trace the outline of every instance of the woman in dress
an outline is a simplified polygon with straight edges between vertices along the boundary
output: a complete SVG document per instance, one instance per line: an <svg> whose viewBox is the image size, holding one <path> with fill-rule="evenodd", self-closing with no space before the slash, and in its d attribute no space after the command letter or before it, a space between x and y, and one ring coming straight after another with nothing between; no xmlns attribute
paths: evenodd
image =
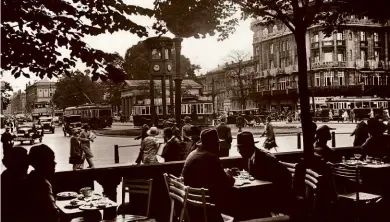
<svg viewBox="0 0 390 222"><path fill-rule="evenodd" d="M139 152L142 152L142 162L145 164L149 164L158 163L156 156L157 153L159 148L159 144L157 138L154 136L158 135L158 131L157 127L152 127L147 131L147 135L148 135L141 143L141 151Z"/></svg>
<svg viewBox="0 0 390 222"><path fill-rule="evenodd" d="M147 133L148 129L149 131L149 126L146 124L145 123L142 127L142 131L140 135L134 138L136 140L137 140L141 139L141 143L142 145L142 141L148 136ZM138 156L136 160L136 164L140 164L142 160L143 152L142 154L142 150L141 148Z"/></svg>
<svg viewBox="0 0 390 222"><path fill-rule="evenodd" d="M90 145L93 140L94 139L90 138L90 128L88 125L84 125L83 128L83 130L78 138L79 142L80 140L80 145L85 154L85 157L89 165L88 168L93 168L94 166L94 164L92 160L93 156Z"/></svg>

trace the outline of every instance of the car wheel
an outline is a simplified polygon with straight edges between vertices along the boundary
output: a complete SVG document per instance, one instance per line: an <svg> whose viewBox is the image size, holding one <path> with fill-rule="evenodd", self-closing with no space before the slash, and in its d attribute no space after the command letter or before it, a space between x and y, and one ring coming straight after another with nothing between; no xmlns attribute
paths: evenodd
<svg viewBox="0 0 390 222"><path fill-rule="evenodd" d="M23 143L22 139L20 142L21 146Z"/></svg>

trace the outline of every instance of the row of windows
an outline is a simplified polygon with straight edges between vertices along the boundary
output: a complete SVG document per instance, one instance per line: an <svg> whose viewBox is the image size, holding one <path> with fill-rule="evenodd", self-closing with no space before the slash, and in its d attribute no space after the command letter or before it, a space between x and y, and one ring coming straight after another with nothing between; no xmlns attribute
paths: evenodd
<svg viewBox="0 0 390 222"><path fill-rule="evenodd" d="M336 110L344 109L357 108L381 108L379 107L388 108L389 103L385 101L372 102L368 102L369 101L365 102L327 102L327 103L331 109Z"/></svg>
<svg viewBox="0 0 390 222"><path fill-rule="evenodd" d="M81 117L85 118L92 118L90 117L97 118L103 116L111 116L111 109L93 109L91 110L65 110L64 114L67 115L81 115Z"/></svg>
<svg viewBox="0 0 390 222"><path fill-rule="evenodd" d="M201 104L182 104L181 107L181 113L184 114L192 114L195 110L197 114L210 114L213 112L211 103L203 103ZM151 112L150 106L134 106L132 110L133 114L136 115L149 115L151 114L150 110ZM155 106L156 114L158 115L162 115L163 113L163 107L164 106L160 105L159 106ZM167 105L166 110L167 110L167 114L170 114L170 105Z"/></svg>

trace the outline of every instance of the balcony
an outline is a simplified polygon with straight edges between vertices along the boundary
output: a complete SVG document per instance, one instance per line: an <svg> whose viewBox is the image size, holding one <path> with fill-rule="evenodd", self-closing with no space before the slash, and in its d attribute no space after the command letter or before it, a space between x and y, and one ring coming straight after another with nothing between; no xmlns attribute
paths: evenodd
<svg viewBox="0 0 390 222"><path fill-rule="evenodd" d="M375 41L374 43L374 47L376 47L380 48L382 46L381 42L379 42Z"/></svg>
<svg viewBox="0 0 390 222"><path fill-rule="evenodd" d="M381 24L373 21L374 20L366 19L351 18L346 21L346 24L353 25L361 25L378 26L382 26Z"/></svg>
<svg viewBox="0 0 390 222"><path fill-rule="evenodd" d="M322 47L333 47L333 40L329 40L327 41L322 41Z"/></svg>
<svg viewBox="0 0 390 222"><path fill-rule="evenodd" d="M370 60L365 61L361 60L357 60L356 63L356 68L359 69L364 69L377 70L381 70L386 68L385 66L385 62L381 60L382 61Z"/></svg>
<svg viewBox="0 0 390 222"><path fill-rule="evenodd" d="M276 76L276 75L278 72L278 68L273 68L269 70L270 76Z"/></svg>
<svg viewBox="0 0 390 222"><path fill-rule="evenodd" d="M344 47L346 46L345 41L346 40L337 40L336 42L337 46Z"/></svg>
<svg viewBox="0 0 390 222"><path fill-rule="evenodd" d="M368 47L368 42L366 41L360 41L360 47Z"/></svg>
<svg viewBox="0 0 390 222"><path fill-rule="evenodd" d="M311 44L311 48L314 49L320 48L319 47L319 42L312 42Z"/></svg>
<svg viewBox="0 0 390 222"><path fill-rule="evenodd" d="M343 68L347 67L347 62L343 61L331 61L329 62L320 62L314 63L311 65L311 69L316 69L333 68Z"/></svg>
<svg viewBox="0 0 390 222"><path fill-rule="evenodd" d="M297 65L290 65L292 66L288 66L284 68L284 72L287 74L292 74L293 72L297 72L298 70L298 69Z"/></svg>

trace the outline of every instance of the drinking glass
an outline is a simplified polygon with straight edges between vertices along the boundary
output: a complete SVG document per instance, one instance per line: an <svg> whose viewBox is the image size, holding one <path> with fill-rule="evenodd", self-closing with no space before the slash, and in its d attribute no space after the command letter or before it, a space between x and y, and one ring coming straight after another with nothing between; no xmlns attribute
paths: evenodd
<svg viewBox="0 0 390 222"><path fill-rule="evenodd" d="M249 179L250 175L249 176L249 172L245 171L244 169L242 172L241 170L241 177L244 179Z"/></svg>

